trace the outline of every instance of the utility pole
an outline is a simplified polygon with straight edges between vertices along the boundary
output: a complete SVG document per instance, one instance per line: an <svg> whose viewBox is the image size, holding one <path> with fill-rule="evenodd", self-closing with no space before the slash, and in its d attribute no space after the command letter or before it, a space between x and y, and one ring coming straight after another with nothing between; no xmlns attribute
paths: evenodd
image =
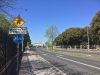
<svg viewBox="0 0 100 75"><path fill-rule="evenodd" d="M89 30L88 29L89 27L87 25L87 36L88 48L88 52L90 48L90 46L89 43L90 45L89 40Z"/></svg>

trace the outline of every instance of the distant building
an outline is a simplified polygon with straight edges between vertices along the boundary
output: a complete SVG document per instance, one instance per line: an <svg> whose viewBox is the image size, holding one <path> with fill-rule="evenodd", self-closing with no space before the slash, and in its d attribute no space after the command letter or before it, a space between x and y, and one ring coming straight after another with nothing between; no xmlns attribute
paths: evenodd
<svg viewBox="0 0 100 75"><path fill-rule="evenodd" d="M42 43L34 43L33 46L38 47L43 47L44 44Z"/></svg>

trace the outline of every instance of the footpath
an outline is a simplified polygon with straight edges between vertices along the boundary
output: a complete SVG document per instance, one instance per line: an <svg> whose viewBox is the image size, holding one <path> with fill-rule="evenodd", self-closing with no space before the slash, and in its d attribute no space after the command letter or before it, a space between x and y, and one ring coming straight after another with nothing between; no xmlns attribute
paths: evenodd
<svg viewBox="0 0 100 75"><path fill-rule="evenodd" d="M28 51L30 50L26 51L25 51L23 55L23 57L21 63L20 70L19 71L19 75L67 75L65 74L57 68L55 67L43 58L39 55L33 51Z"/></svg>

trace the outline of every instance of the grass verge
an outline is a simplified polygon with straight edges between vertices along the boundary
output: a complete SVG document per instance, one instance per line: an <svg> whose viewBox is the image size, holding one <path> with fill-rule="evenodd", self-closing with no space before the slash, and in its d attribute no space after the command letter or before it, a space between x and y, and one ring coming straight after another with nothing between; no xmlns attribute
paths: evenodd
<svg viewBox="0 0 100 75"><path fill-rule="evenodd" d="M67 52L63 51L65 52L61 51L58 51L54 49L55 50L48 49L48 51L45 47L43 50L45 50L51 53L63 55L67 55L79 58L92 60L97 60L98 61L99 60L100 62L100 56L99 55L95 55L85 54L74 52L69 52L65 51Z"/></svg>

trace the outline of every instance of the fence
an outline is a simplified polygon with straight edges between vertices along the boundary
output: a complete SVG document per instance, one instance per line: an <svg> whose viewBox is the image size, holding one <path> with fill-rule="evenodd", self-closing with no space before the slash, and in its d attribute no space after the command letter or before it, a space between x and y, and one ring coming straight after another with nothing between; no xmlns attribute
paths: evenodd
<svg viewBox="0 0 100 75"><path fill-rule="evenodd" d="M18 72L16 72L17 56L16 57L17 51L17 46L14 42L13 44L13 38L10 34L10 37L7 32L4 32L4 31L0 29L0 75L17 75ZM18 67L20 64L20 62L22 54L21 50L21 46L20 44L19 50L20 52L19 63Z"/></svg>

